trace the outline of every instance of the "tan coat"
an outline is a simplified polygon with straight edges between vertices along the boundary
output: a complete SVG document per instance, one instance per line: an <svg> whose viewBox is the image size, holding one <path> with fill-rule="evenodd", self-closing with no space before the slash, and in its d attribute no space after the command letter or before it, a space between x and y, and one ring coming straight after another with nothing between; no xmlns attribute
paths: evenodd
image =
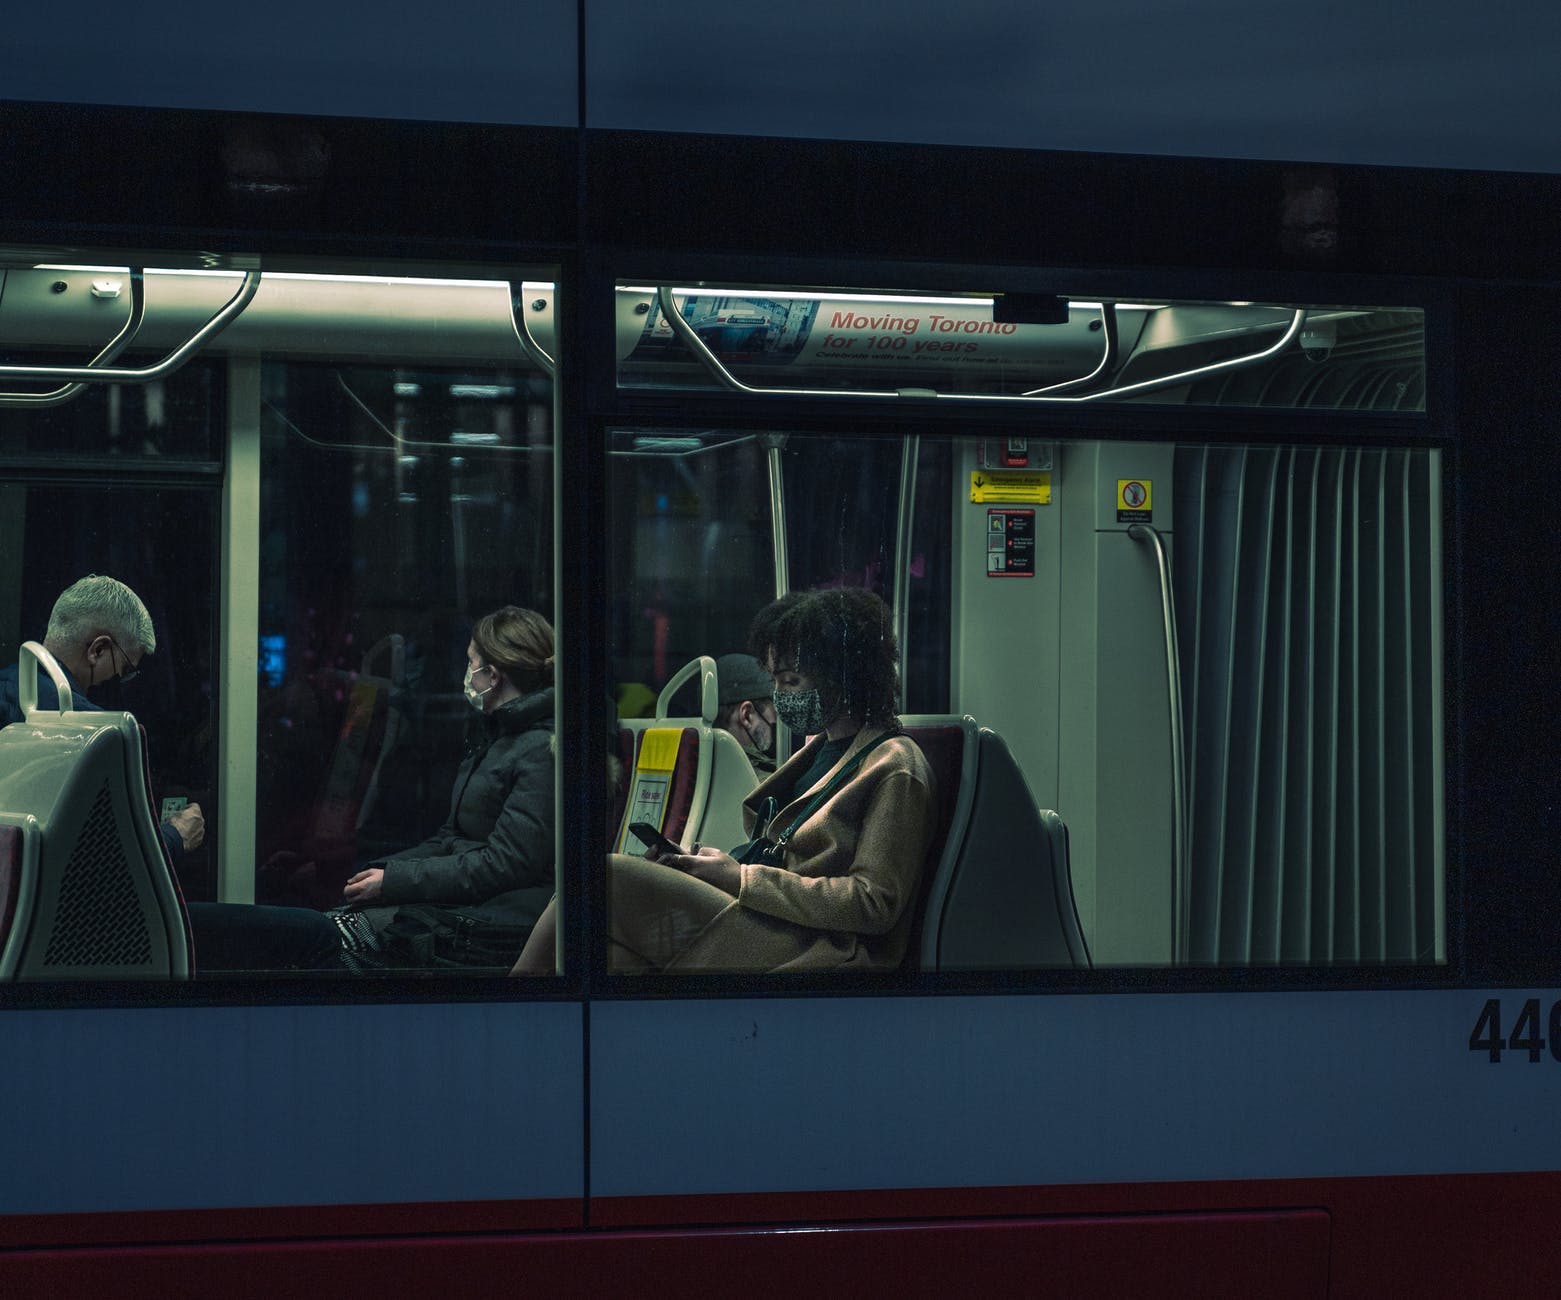
<svg viewBox="0 0 1561 1300"><path fill-rule="evenodd" d="M935 783L931 768L914 740L896 735L872 750L859 769L795 832L786 848L785 867L744 864L739 897L709 922L668 968L740 969L895 968L904 956L936 815ZM745 826L751 831L759 808L768 796L787 789L807 770L824 738L817 737L760 784L744 803ZM808 791L780 808L768 831L778 836L809 801ZM820 785L883 731L864 727Z"/></svg>

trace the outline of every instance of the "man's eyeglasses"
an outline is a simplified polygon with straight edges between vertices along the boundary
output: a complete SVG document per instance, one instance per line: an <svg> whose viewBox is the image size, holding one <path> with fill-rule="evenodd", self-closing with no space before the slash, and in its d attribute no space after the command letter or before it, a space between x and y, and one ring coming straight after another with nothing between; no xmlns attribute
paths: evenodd
<svg viewBox="0 0 1561 1300"><path fill-rule="evenodd" d="M135 679L139 674L140 670L138 666L132 662L129 656L110 635L108 639L111 645L124 660L124 666L119 672L118 677L121 684L127 684Z"/></svg>

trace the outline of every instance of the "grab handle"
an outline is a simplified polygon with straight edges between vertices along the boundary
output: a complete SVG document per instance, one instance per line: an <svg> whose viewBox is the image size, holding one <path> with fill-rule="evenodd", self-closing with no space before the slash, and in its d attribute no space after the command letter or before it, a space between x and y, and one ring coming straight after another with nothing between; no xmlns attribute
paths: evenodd
<svg viewBox="0 0 1561 1300"><path fill-rule="evenodd" d="M18 670L18 702L25 719L38 710L37 671L40 666L48 673L56 688L59 712L62 716L72 710L74 703L72 688L64 672L52 654L40 642L28 641L22 644Z"/></svg>
<svg viewBox="0 0 1561 1300"><path fill-rule="evenodd" d="M713 725L719 709L719 704L716 663L711 656L701 655L685 664L667 683L658 696L655 716L659 719L667 717L670 703L678 688L697 674L701 676L700 704L702 721L707 725Z"/></svg>
<svg viewBox="0 0 1561 1300"><path fill-rule="evenodd" d="M1188 959L1191 908L1188 869L1189 818L1186 802L1184 713L1180 687L1180 669L1170 565L1162 534L1151 525L1136 523L1127 528L1128 536L1138 542L1150 542L1154 548L1160 587L1167 673L1172 767L1173 832L1172 841L1172 944L1173 964L1184 964Z"/></svg>
<svg viewBox="0 0 1561 1300"><path fill-rule="evenodd" d="M145 367L16 365L0 365L0 376L39 381L61 380L86 383L145 383L168 376L190 359L199 348L222 330L246 308L253 299L261 283L261 272L253 270L245 273L238 289L222 308L186 340L160 360Z"/></svg>

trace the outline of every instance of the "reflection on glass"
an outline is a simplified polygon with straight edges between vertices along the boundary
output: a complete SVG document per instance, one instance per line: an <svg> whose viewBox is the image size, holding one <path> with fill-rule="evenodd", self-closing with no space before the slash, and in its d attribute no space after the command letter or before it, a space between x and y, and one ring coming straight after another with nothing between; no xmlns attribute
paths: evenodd
<svg viewBox="0 0 1561 1300"><path fill-rule="evenodd" d="M262 464L261 635L284 650L260 685L258 900L320 908L334 907L362 865L421 842L451 817L464 822L451 792L471 750L493 742L462 691L476 617L507 606L552 610L551 386L528 373L277 362L263 368ZM436 902L479 903L464 895Z"/></svg>
<svg viewBox="0 0 1561 1300"><path fill-rule="evenodd" d="M912 687L895 706L930 771L935 823L924 858L893 887L874 877L886 935L910 917L903 952L867 965L950 970L1086 966L1428 964L1446 961L1442 754L1440 461L1436 451L1374 448L1249 448L921 437L914 526L902 531L895 507L904 460L898 438L786 438L780 498L763 491L766 440L711 431L615 434L611 490L622 517L642 520L615 541L613 658L620 680L644 684L633 708L620 692L619 797L613 848L640 857L639 822L683 845L734 851L760 833L804 847L820 825L786 825L830 775L781 766L775 787L692 686L661 692L680 670L748 647L802 676L776 685L808 693L807 645L782 644L747 635L771 588L764 543L781 509L790 565L784 585L807 600L858 590L893 600L894 574L909 569L910 634L894 668ZM800 894L855 899L865 883L853 862L816 872L795 856L732 862L711 853L671 860L728 897L690 888L694 933L716 925L709 904L762 910L778 926L817 924ZM610 927L619 968L770 970L764 945L636 950L644 919L665 904L664 870L614 864ZM830 708L808 711L781 690L769 702L797 746L832 729ZM826 703L840 691L819 659ZM759 813L777 795L778 824Z"/></svg>

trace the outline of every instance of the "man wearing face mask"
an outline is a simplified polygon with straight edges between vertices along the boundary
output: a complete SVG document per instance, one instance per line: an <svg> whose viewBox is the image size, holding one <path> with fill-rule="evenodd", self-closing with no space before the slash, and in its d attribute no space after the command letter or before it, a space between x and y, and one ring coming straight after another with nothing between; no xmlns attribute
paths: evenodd
<svg viewBox="0 0 1561 1300"><path fill-rule="evenodd" d="M61 593L52 610L42 644L58 662L72 688L74 711L101 711L87 696L93 689L117 678L124 685L139 675L141 659L156 651L156 639L150 614L138 595L125 584L105 575L87 575ZM199 805L190 804L159 827L171 861L177 869L185 851L197 849L204 840L204 819ZM18 664L0 670L0 726L24 721L19 699ZM47 710L58 709L58 695L47 673L38 673L38 707Z"/></svg>
<svg viewBox="0 0 1561 1300"><path fill-rule="evenodd" d="M786 596L760 611L751 628L750 646L773 677L772 702L781 721L808 743L746 796L743 821L752 839L728 852L712 846L651 845L643 856L611 853L607 860L609 967L614 970L787 970L897 967L908 949L919 885L937 820L936 780L923 752L903 730L895 710L899 694L899 657L890 608L870 590L830 588ZM535 926L511 973L543 975L555 969L556 909L549 909Z"/></svg>
<svg viewBox="0 0 1561 1300"><path fill-rule="evenodd" d="M744 750L756 774L761 777L775 770L776 712L772 699L773 679L751 655L734 653L721 656L716 660L719 707L714 724L730 733Z"/></svg>
<svg viewBox="0 0 1561 1300"><path fill-rule="evenodd" d="M478 620L473 629L462 688L469 704L481 715L481 735L457 772L449 814L443 825L419 845L370 862L348 880L342 897L349 910L333 913L342 932L348 967L364 968L415 963L408 917L396 917L405 904L454 909L472 919L530 929L554 890L554 642L551 626L538 612L509 605Z"/></svg>

